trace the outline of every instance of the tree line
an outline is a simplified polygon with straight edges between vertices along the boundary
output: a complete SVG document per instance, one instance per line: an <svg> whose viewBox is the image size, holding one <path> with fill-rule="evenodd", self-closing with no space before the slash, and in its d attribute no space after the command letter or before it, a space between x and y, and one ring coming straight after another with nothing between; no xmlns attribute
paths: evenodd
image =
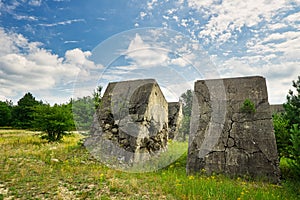
<svg viewBox="0 0 300 200"><path fill-rule="evenodd" d="M59 105L55 104L52 106L41 101L36 100L30 92L26 93L17 103L17 105L13 105L12 101L0 101L0 127L5 127L5 126L14 128L38 130L44 133L43 137L49 141L60 141L68 131L75 130L89 130L92 122L95 111L101 104L101 93L102 87L98 86L91 96L81 97L83 98L72 99L67 103ZM283 104L284 112L273 114L273 121L277 145L279 155L280 159L287 159L294 172L300 175L300 76L298 76L298 80L291 82L294 89L289 91L286 99L286 103ZM189 133L193 92L188 90L179 97L183 104L183 123L181 129L181 131L184 137Z"/></svg>
<svg viewBox="0 0 300 200"><path fill-rule="evenodd" d="M51 105L42 101L38 101L30 92L26 93L22 98L18 100L17 105L13 105L13 102L8 100L4 101L0 101L0 127L7 127L21 129L27 129L39 131L43 132L42 138L46 139L49 141L58 141L62 139L64 135L68 134L69 131L78 130L89 130L92 122L95 110L101 102L101 93L102 87L98 86L96 90L94 91L92 96L87 96L75 99L71 99L68 103Z"/></svg>

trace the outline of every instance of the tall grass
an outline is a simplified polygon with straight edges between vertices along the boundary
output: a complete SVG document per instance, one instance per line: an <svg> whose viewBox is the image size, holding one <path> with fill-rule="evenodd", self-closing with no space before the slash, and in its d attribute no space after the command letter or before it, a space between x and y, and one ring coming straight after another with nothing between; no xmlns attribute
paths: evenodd
<svg viewBox="0 0 300 200"><path fill-rule="evenodd" d="M263 182L248 181L242 178L231 179L220 175L207 176L203 175L191 176L186 176L185 166L186 162L186 154L183 155L175 162L166 167L155 172L141 173L128 173L114 170L107 167L90 157L90 154L79 143L81 135L75 134L65 138L63 142L57 143L49 143L40 139L36 132L32 132L17 130L0 130L0 199L237 199L300 199L300 186L299 181L283 181L281 185L274 185ZM178 148L186 148L186 144L172 144L169 148L175 147L173 151L178 151Z"/></svg>

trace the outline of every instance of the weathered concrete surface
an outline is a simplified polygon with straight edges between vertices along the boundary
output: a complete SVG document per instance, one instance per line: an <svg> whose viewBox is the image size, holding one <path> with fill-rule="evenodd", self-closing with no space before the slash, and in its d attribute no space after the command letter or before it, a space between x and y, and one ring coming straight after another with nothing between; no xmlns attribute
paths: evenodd
<svg viewBox="0 0 300 200"><path fill-rule="evenodd" d="M274 105L270 105L270 108L271 114L279 113L283 113L285 111L283 105L284 104L272 104Z"/></svg>
<svg viewBox="0 0 300 200"><path fill-rule="evenodd" d="M169 102L168 105L168 117L169 135L169 139L176 139L180 129L183 116L182 107L182 103L180 102Z"/></svg>
<svg viewBox="0 0 300 200"><path fill-rule="evenodd" d="M152 156L159 153L167 148L168 132L168 104L158 85L154 79L146 79L144 80L137 80L109 83L109 84L103 96L101 106L96 112L95 119L91 131L91 137L86 140L85 145L92 153L96 157L105 162L113 167L127 166L147 160Z"/></svg>
<svg viewBox="0 0 300 200"><path fill-rule="evenodd" d="M270 110L265 79L262 77L245 77L243 78L236 78L198 81L195 83L191 125L191 131L189 140L189 144L187 166L187 173L195 173L200 172L203 168L209 175L213 172L227 174L231 176L246 175L253 177L263 177L273 182L279 182L279 174L277 149ZM241 108L246 98L248 98L255 104L256 113L250 113L242 112Z"/></svg>

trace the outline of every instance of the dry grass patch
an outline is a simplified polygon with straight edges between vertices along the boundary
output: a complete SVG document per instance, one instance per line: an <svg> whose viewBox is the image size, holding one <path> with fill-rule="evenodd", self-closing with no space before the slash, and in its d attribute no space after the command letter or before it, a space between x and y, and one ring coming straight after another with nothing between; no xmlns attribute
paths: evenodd
<svg viewBox="0 0 300 200"><path fill-rule="evenodd" d="M82 136L76 133L69 136L59 143L49 143L41 139L36 132L17 130L0 130L0 200L3 199L300 199L299 182L286 181L280 186L270 184L261 182L256 182L240 178L233 180L223 176L217 175L208 177L203 175L191 176L187 177L185 171L186 155L182 156L179 160L165 168L157 171L148 173L127 173L110 169L90 157L90 154L79 143ZM187 148L182 144L178 144L174 143L171 147L176 151L180 148Z"/></svg>

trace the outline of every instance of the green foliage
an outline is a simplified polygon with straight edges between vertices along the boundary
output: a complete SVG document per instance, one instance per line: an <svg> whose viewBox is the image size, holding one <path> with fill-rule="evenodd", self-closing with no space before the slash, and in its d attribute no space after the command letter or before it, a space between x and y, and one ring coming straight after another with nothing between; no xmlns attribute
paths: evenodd
<svg viewBox="0 0 300 200"><path fill-rule="evenodd" d="M180 96L180 100L182 101L183 105L183 114L186 116L191 116L192 105L193 95L192 89L191 91L190 89L188 90Z"/></svg>
<svg viewBox="0 0 300 200"><path fill-rule="evenodd" d="M300 76L298 76L298 80L292 82L292 86L294 87L294 92L293 90L289 90L289 92L287 96L287 102L284 104L283 104L285 111L286 114L285 117L289 122L290 127L292 128L293 124L300 124Z"/></svg>
<svg viewBox="0 0 300 200"><path fill-rule="evenodd" d="M287 158L292 169L296 177L300 175L300 133L299 129L300 123L300 76L298 76L298 80L292 82L292 86L294 87L294 91L290 89L287 98L287 103L283 104L285 111L283 114L277 114L273 116L273 120L275 133L280 157L283 158Z"/></svg>
<svg viewBox="0 0 300 200"><path fill-rule="evenodd" d="M290 141L292 143L290 152L290 157L292 161L291 164L293 167L293 169L299 177L300 173L300 133L299 129L300 123L300 76L298 76L298 80L292 82L292 86L294 87L294 92L293 90L289 90L289 92L287 96L287 101L288 102L283 105L285 110L285 115L286 121L287 119L289 123Z"/></svg>
<svg viewBox="0 0 300 200"><path fill-rule="evenodd" d="M180 101L182 102L183 106L182 111L183 109L183 118L180 130L181 133L183 133L183 140L185 140L186 135L188 135L190 131L190 123L192 107L193 94L192 90L188 90L180 96Z"/></svg>
<svg viewBox="0 0 300 200"><path fill-rule="evenodd" d="M87 97L79 98L75 100L72 100L72 106L74 121L75 121L77 130L89 130L93 121L93 117L95 112L95 107L94 100L92 97L88 96Z"/></svg>
<svg viewBox="0 0 300 200"><path fill-rule="evenodd" d="M102 86L98 86L94 92L93 93L93 97L95 109L97 109L101 104L101 96Z"/></svg>
<svg viewBox="0 0 300 200"><path fill-rule="evenodd" d="M182 120L181 125L179 131L183 134L182 137L183 137L182 140L185 141L186 139L186 135L188 135L190 130L190 122L191 116L185 116L184 114Z"/></svg>
<svg viewBox="0 0 300 200"><path fill-rule="evenodd" d="M101 107L101 100L102 100L101 96L102 86L98 86L94 91L92 97L88 96L87 96L80 98L75 99L77 100L72 100L72 106L74 121L75 121L77 130L84 131L89 130L92 124L94 115L96 110L100 105Z"/></svg>
<svg viewBox="0 0 300 200"><path fill-rule="evenodd" d="M292 200L299 199L300 191L300 181L298 177L293 180L283 180L280 185L274 185L269 183L257 181L248 181L242 178L231 179L221 175L208 176L201 174L186 176L186 153L179 160L164 168L155 172L143 173L129 173L116 170L107 167L96 160L91 158L89 153L86 149L81 147L77 142L83 137L79 134L75 134L70 137L65 137L64 141L59 143L47 143L34 135L37 133L20 130L16 131L10 130L0 131L0 157L2 162L0 162L0 191L2 188L4 199L245 199ZM174 144L174 151L181 147Z"/></svg>
<svg viewBox="0 0 300 200"><path fill-rule="evenodd" d="M39 105L35 107L34 111L34 121L33 121L35 129L42 131L46 133L47 134L42 136L50 142L55 141L60 141L67 132L68 131L74 130L74 122L72 116L71 108L70 105L59 105L55 104L52 108L51 106L47 104L48 105Z"/></svg>
<svg viewBox="0 0 300 200"><path fill-rule="evenodd" d="M291 134L291 136L290 140L292 144L291 149L291 161L292 171L293 169L296 175L300 175L300 133L299 124L293 124L293 126L290 130Z"/></svg>
<svg viewBox="0 0 300 200"><path fill-rule="evenodd" d="M11 125L12 115L12 104L9 102L8 101L4 102L0 101L0 126L9 126Z"/></svg>
<svg viewBox="0 0 300 200"><path fill-rule="evenodd" d="M33 124L32 123L33 119L34 107L43 103L36 100L35 99L32 94L28 92L18 101L17 106L13 107L12 112L12 120L13 118L12 124L14 127L26 129L31 128L33 128Z"/></svg>
<svg viewBox="0 0 300 200"><path fill-rule="evenodd" d="M247 98L243 103L242 107L241 108L241 112L248 113L254 113L256 112L255 105L251 100Z"/></svg>
<svg viewBox="0 0 300 200"><path fill-rule="evenodd" d="M290 154L289 152L290 152L291 145L289 127L289 122L285 117L284 115L280 113L277 113L273 115L273 122L275 134L279 156L281 158L283 157L288 158Z"/></svg>

